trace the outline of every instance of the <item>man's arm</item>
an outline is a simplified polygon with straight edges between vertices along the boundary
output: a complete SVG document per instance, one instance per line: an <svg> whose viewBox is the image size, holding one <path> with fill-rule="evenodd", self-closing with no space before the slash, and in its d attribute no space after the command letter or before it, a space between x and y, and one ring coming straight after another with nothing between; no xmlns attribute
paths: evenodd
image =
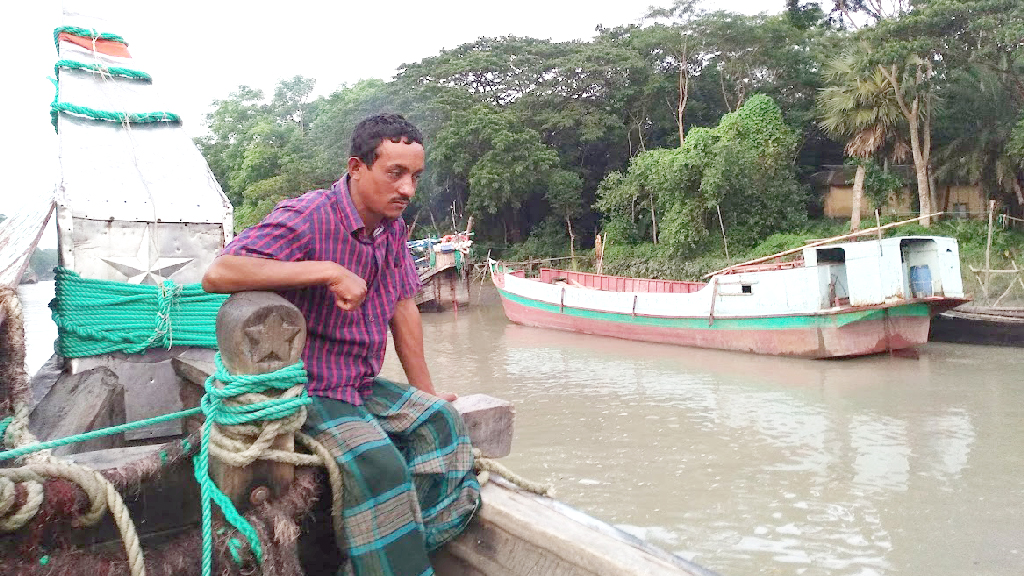
<svg viewBox="0 0 1024 576"><path fill-rule="evenodd" d="M423 343L423 333L421 319L413 297L398 301L394 315L390 321L390 325L394 340L395 349L410 384L420 390L448 401L453 401L458 397L453 393L438 393L433 386L425 358Z"/></svg>
<svg viewBox="0 0 1024 576"><path fill-rule="evenodd" d="M335 262L325 261L300 261L294 262L247 256L239 256L227 254L218 256L207 270L202 280L202 287L206 292L225 293L262 290L271 291L292 289L325 284L334 294L338 307L347 311L357 308L366 296L366 285L363 279Z"/></svg>

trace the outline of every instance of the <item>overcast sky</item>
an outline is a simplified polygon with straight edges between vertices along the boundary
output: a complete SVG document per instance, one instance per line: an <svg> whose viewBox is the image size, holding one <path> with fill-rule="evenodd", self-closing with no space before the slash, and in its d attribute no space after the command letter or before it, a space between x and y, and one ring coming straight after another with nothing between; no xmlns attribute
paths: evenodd
<svg viewBox="0 0 1024 576"><path fill-rule="evenodd" d="M271 93L277 81L299 75L317 79L317 95L328 94L339 86L367 78L390 79L399 65L414 62L483 36L514 35L556 40L591 39L598 24L610 27L638 21L652 1L526 0L499 3L476 0L393 0L389 2L286 0L264 9L257 3L222 0L155 2L120 0L63 0L66 6L94 6L113 25L109 31L125 37L138 69L152 73L154 84L183 118L185 130L191 135L202 134L202 121L213 100L223 98L244 83ZM51 30L63 23L61 0L34 0L9 5L7 74L3 92L5 133L0 140L0 213L13 213L24 197L49 192L56 181L56 136L49 122L49 106L54 94L50 81L56 56ZM736 0L706 3L706 7L748 13L781 12L785 0ZM671 0L653 1L657 5L668 5Z"/></svg>

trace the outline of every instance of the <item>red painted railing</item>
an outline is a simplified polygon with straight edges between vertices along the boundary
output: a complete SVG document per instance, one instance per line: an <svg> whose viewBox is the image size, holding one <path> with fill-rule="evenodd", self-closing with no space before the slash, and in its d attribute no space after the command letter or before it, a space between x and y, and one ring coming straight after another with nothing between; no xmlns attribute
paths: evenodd
<svg viewBox="0 0 1024 576"><path fill-rule="evenodd" d="M552 283L556 281L562 281L571 285L607 291L624 292L676 293L692 293L701 289L706 283L697 282L632 278L601 275L590 273L541 268L540 273L540 280L545 283Z"/></svg>

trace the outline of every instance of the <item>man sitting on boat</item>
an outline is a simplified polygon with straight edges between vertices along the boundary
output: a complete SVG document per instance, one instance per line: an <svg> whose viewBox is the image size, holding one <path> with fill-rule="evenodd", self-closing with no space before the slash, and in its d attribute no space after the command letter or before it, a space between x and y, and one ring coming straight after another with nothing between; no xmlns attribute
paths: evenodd
<svg viewBox="0 0 1024 576"><path fill-rule="evenodd" d="M433 574L428 554L462 531L479 504L479 486L474 475L472 449L462 419L449 402L456 395L436 392L424 358L422 325L414 299L420 283L406 243L406 225L400 216L415 193L416 183L425 166L421 132L399 114L368 117L354 129L347 173L328 190L317 190L282 202L260 223L242 232L219 255L203 277L203 288L212 292L275 290L301 309L307 322L308 337L302 357L309 375L308 391L313 400L304 429L329 448L343 471L345 552L355 574L414 575ZM379 378L390 324L396 351L411 386Z"/></svg>

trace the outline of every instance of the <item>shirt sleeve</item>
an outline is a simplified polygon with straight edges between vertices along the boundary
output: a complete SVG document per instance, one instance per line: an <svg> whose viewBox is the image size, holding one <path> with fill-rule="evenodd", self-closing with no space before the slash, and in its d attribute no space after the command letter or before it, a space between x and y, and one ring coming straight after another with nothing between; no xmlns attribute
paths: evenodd
<svg viewBox="0 0 1024 576"><path fill-rule="evenodd" d="M402 300L414 297L420 289L421 285L411 253L406 241L407 228L403 220L399 219L397 239L397 248L398 254L396 260L396 266L398 269L398 299Z"/></svg>
<svg viewBox="0 0 1024 576"><path fill-rule="evenodd" d="M244 230L237 236L222 250L221 254L256 257L287 261L301 261L309 258L309 239L307 209L294 199L283 201L259 223Z"/></svg>

